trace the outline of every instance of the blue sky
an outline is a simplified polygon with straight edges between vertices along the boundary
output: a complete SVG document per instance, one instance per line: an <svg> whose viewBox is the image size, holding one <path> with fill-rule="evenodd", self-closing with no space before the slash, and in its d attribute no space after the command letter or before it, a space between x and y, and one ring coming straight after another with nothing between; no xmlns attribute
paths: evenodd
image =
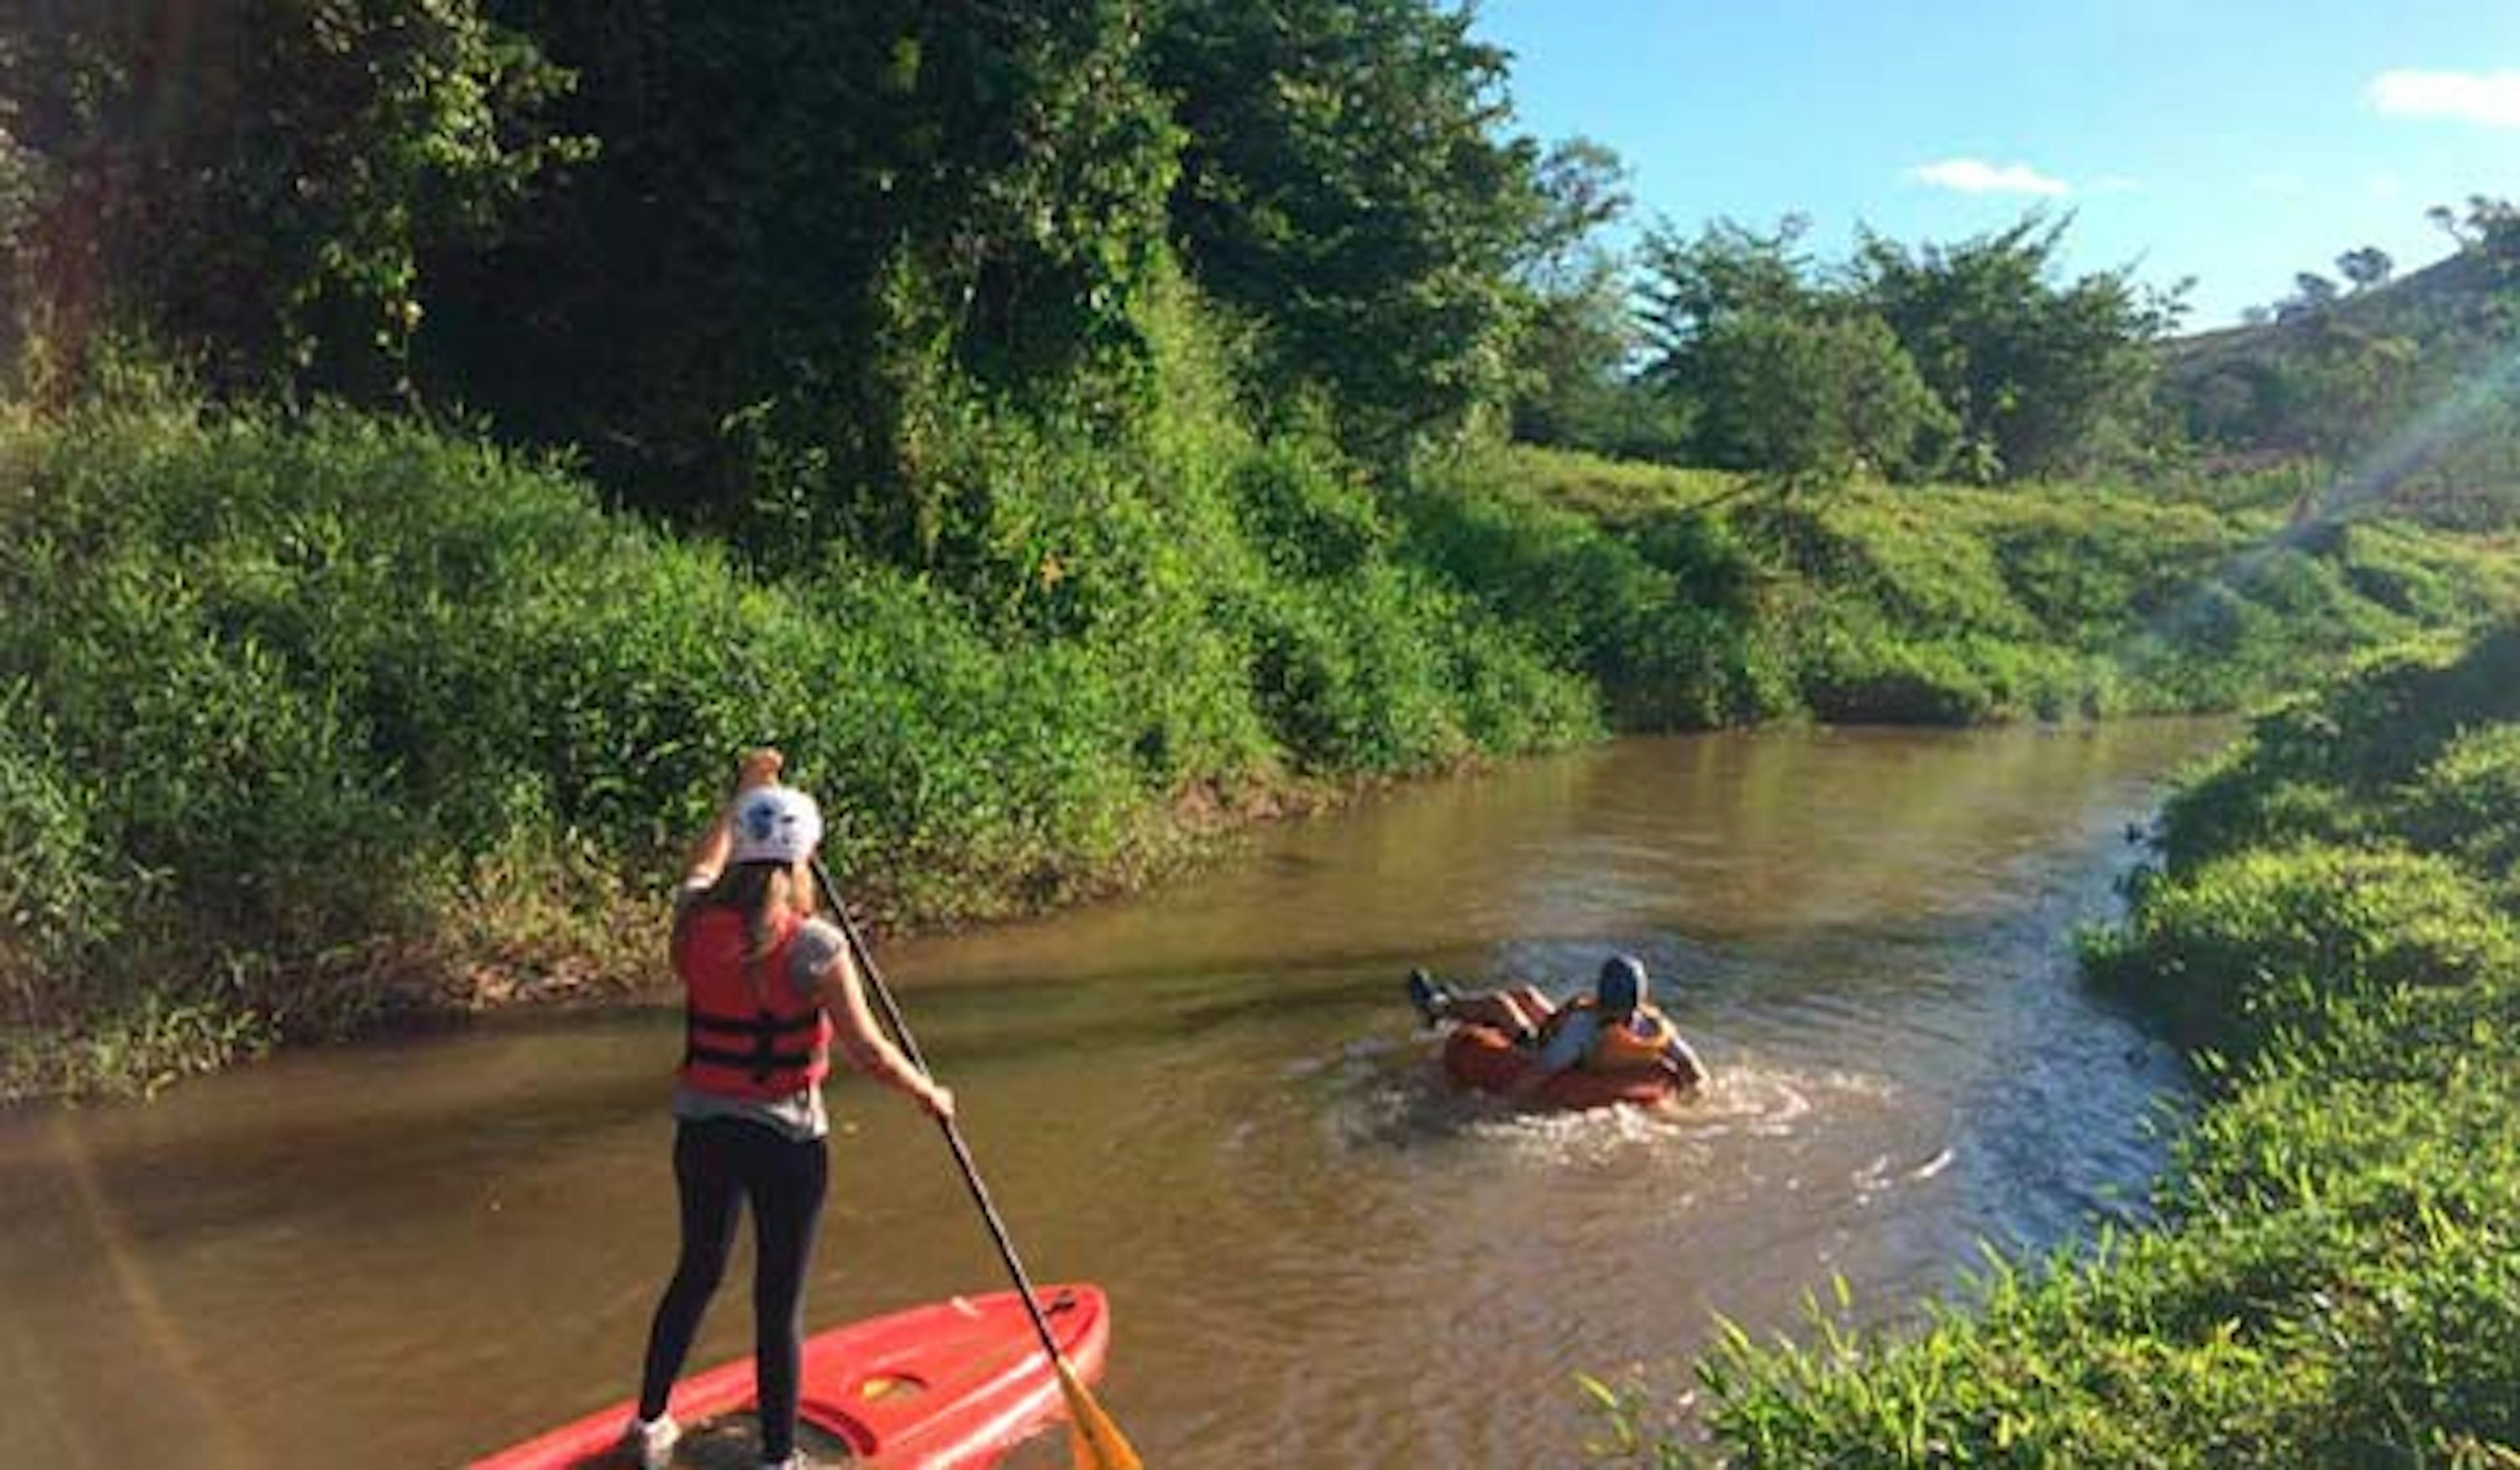
<svg viewBox="0 0 2520 1470"><path fill-rule="evenodd" d="M2424 211L2479 194L2520 200L2520 0L1488 0L1476 8L1475 34L1514 53L1510 86L1519 129L1547 142L1581 134L1610 146L1629 166L1639 221L1694 231L1720 214L1765 230L1789 211L1810 216L1813 253L1834 262L1850 252L1858 221L1904 244L1958 241L2010 224L2030 208L2073 213L2064 267L2073 273L2129 265L2157 286L2193 276L2188 330L2214 328L2289 294L2299 270L2336 276L2337 254L2377 245L2406 272L2442 257L2452 245Z"/></svg>

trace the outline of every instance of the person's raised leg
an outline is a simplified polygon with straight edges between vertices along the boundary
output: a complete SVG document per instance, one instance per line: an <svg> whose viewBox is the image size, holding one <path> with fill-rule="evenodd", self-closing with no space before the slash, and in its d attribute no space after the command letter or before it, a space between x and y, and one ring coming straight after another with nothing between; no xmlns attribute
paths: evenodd
<svg viewBox="0 0 2520 1470"><path fill-rule="evenodd" d="M1536 1038L1543 1026L1555 1011L1555 1002L1535 986L1526 984L1496 993L1501 1005L1511 1016L1511 1024L1504 1028L1521 1038Z"/></svg>
<svg viewBox="0 0 2520 1470"><path fill-rule="evenodd" d="M1524 986L1511 989L1452 996L1442 1011L1442 1018L1456 1023L1487 1026L1522 1041L1536 1035L1540 1026L1553 1010L1553 1004L1534 987Z"/></svg>

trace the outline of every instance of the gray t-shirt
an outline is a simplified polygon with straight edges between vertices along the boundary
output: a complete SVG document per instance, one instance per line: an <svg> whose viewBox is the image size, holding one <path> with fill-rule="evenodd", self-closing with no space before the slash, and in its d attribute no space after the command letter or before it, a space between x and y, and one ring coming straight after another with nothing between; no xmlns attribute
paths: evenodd
<svg viewBox="0 0 2520 1470"><path fill-rule="evenodd" d="M1600 1022L1597 1011L1588 1008L1576 1010L1563 1020L1539 1054L1538 1064L1544 1071L1553 1073L1578 1066L1588 1054L1600 1030Z"/></svg>
<svg viewBox="0 0 2520 1470"><path fill-rule="evenodd" d="M695 1121L722 1118L739 1118L760 1123L796 1141L824 1138L829 1134L829 1118L820 1087L809 1086L774 1098L759 1100L738 1099L701 1091L677 1080L670 1103L674 1118ZM784 980L798 999L811 1002L817 994L813 979L845 949L846 939L836 925L817 916L801 923L790 945ZM676 897L677 918L698 890L687 885Z"/></svg>

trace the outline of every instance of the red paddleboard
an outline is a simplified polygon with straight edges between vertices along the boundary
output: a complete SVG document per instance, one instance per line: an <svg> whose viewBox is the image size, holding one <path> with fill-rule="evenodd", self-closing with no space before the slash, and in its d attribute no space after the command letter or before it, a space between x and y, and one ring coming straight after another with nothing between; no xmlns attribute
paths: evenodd
<svg viewBox="0 0 2520 1470"><path fill-rule="evenodd" d="M1571 1069L1553 1075L1540 1087L1535 1100L1559 1109L1583 1109L1622 1103L1656 1105L1676 1097L1681 1090L1674 1074L1659 1066L1630 1072L1600 1073ZM1536 1060L1532 1052L1516 1047L1505 1033L1485 1025L1463 1024L1451 1028L1442 1051L1443 1067L1456 1082L1489 1091L1506 1092Z"/></svg>
<svg viewBox="0 0 2520 1470"><path fill-rule="evenodd" d="M1012 1291L938 1302L836 1328L809 1338L803 1347L798 1447L817 1460L947 1470L992 1465L1013 1446L1066 1413L1061 1389L1018 1296ZM685 1428L673 1462L677 1467L752 1466L759 1462L753 1363L748 1357L678 1382L670 1409ZM473 1470L612 1470L635 1463L619 1446L636 1404L628 1401L473 1463ZM1099 1287L1080 1284L1036 1288L1035 1295L1070 1366L1083 1382L1099 1377L1108 1348L1108 1306Z"/></svg>

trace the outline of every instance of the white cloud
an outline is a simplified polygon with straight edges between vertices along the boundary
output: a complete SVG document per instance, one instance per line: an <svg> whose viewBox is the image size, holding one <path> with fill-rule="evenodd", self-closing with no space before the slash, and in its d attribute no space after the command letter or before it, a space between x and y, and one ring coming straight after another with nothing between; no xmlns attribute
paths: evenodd
<svg viewBox="0 0 2520 1470"><path fill-rule="evenodd" d="M2044 174L2024 163L1998 165L1974 158L1955 158L1910 168L1909 176L1931 186L1971 194L2023 194L2059 197L2070 192L2067 183Z"/></svg>
<svg viewBox="0 0 2520 1470"><path fill-rule="evenodd" d="M2456 118L2495 127L2520 128L2520 69L2472 72L2397 69L2380 73L2369 82L2364 93L2371 106L2383 114Z"/></svg>

